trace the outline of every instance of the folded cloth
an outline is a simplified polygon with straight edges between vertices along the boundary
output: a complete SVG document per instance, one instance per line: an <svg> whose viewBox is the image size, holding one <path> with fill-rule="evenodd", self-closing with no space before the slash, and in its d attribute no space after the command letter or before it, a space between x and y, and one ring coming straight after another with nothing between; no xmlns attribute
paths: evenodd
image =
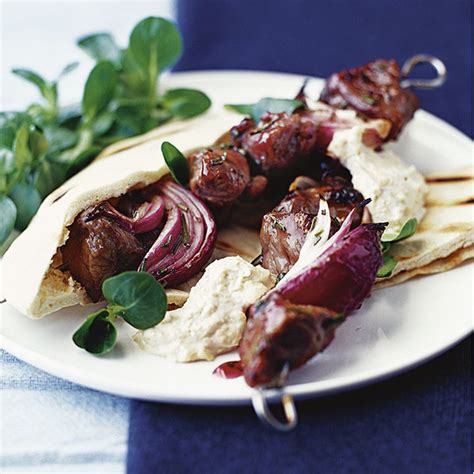
<svg viewBox="0 0 474 474"><path fill-rule="evenodd" d="M472 136L471 119L472 93L471 75L472 53L471 22L471 2L467 0L412 0L402 7L400 0L347 0L327 1L305 0L275 0L269 1L247 0L177 0L178 22L184 37L185 49L177 70L209 69L247 69L289 72L325 77L333 72L380 58L395 58L401 63L414 54L427 53L440 57L447 65L448 81L436 91L417 91L422 106ZM419 68L421 77L432 77L433 73L427 65Z"/></svg>
<svg viewBox="0 0 474 474"><path fill-rule="evenodd" d="M1 373L1 392L0 415L1 423L0 440L1 472L6 474L12 472L55 472L120 473L125 471L125 462L127 439L129 400L93 391L49 375L26 364L0 349Z"/></svg>
<svg viewBox="0 0 474 474"><path fill-rule="evenodd" d="M310 401L297 403L300 420L296 430L284 434L272 431L261 425L250 407L196 407L132 402L130 416L129 448L127 463L128 474L155 472L176 474L185 473L325 473L337 474L344 473L377 472L386 474L406 472L411 474L422 473L438 474L470 472L471 414L471 337L454 349L423 367L383 383L343 394Z"/></svg>

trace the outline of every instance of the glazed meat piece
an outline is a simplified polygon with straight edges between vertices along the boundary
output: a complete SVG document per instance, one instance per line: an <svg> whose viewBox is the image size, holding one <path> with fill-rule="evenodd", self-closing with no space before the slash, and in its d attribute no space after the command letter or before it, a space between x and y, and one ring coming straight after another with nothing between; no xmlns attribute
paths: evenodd
<svg viewBox="0 0 474 474"><path fill-rule="evenodd" d="M230 134L233 144L244 152L249 159L252 171L260 173L271 178L274 183L278 183L278 178L288 179L304 167L312 156L325 153L335 133L339 130L347 129L364 123L360 118L354 117L341 116L341 112L320 103L316 110L301 109L290 115L283 113L267 113L263 115L261 120L257 125L252 119L246 118L239 124L231 129ZM368 128L364 134L363 140L366 145L372 148L380 147L387 135L391 124L387 121L382 134L381 123L377 129Z"/></svg>
<svg viewBox="0 0 474 474"><path fill-rule="evenodd" d="M291 370L302 365L317 353L325 349L334 338L336 328L344 319L336 313L326 308L306 305L296 305L276 295L250 307L247 312L248 320L246 328L239 350L244 370L244 376L248 385L253 386L270 385L276 382L285 364L288 363Z"/></svg>
<svg viewBox="0 0 474 474"><path fill-rule="evenodd" d="M315 187L303 190L296 190L287 195L277 207L263 217L260 235L260 240L262 248L262 266L267 269L275 276L280 276L287 272L296 261L307 234L314 218L318 214L320 197Z"/></svg>
<svg viewBox="0 0 474 474"><path fill-rule="evenodd" d="M96 207L87 209L79 215L69 229L70 234L66 243L61 249L64 269L69 271L74 279L83 285L91 299L96 303L101 297L101 285L105 279L115 274L128 270L136 270L146 252L146 247L131 233L124 229L108 218L101 216Z"/></svg>
<svg viewBox="0 0 474 474"><path fill-rule="evenodd" d="M222 206L234 203L246 189L250 182L250 173L248 164L246 158L235 150L216 147L202 150L190 156L188 160L189 161L191 177L190 182L190 190L206 202L213 205Z"/></svg>
<svg viewBox="0 0 474 474"><path fill-rule="evenodd" d="M377 118L389 120L392 124L389 139L395 139L406 124L413 116L419 105L417 97L410 91L400 88L400 68L396 60L377 60L362 66L338 72L329 77L319 99L335 108L352 108L364 117L373 119Z"/></svg>
<svg viewBox="0 0 474 474"><path fill-rule="evenodd" d="M320 184L308 177L298 177L290 187L290 193L283 199L281 203L263 217L260 235L263 259L262 266L278 277L284 275L293 265L297 260L307 234L319 210L320 197L324 198L328 203L332 219L331 235L338 230L340 224L354 207L363 200L363 196L341 177L326 176L324 184ZM359 225L362 219L363 209L359 209L354 220L354 226Z"/></svg>
<svg viewBox="0 0 474 474"><path fill-rule="evenodd" d="M261 120L256 126L253 120L245 119L238 125L231 129L231 135L234 145L243 149L258 170L265 176L279 177L287 173L288 169L298 164L300 160L316 148L318 124L311 113L302 112L289 115L285 113L267 113L262 116Z"/></svg>

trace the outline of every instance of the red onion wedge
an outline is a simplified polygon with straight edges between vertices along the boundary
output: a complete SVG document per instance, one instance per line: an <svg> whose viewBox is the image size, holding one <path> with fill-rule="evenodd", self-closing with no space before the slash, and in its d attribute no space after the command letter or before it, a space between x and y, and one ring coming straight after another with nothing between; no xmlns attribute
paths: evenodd
<svg viewBox="0 0 474 474"><path fill-rule="evenodd" d="M335 234L321 247L321 251L318 257L304 267L288 280L282 280L270 293L276 293L295 304L303 304L327 307L332 310L345 315L360 307L363 301L369 294L375 280L377 272L383 262L380 242L380 238L385 228L386 224L363 224L353 230L349 230L355 213L354 209L345 220L339 231Z"/></svg>
<svg viewBox="0 0 474 474"><path fill-rule="evenodd" d="M133 217L130 217L122 213L118 210L109 202L105 202L96 208L92 215L94 217L98 214L107 216L107 217L116 222L124 229L135 234L141 234L152 230L159 226L163 218L165 209L165 205L162 197L157 195L152 197L150 201L147 201L140 205L134 213Z"/></svg>
<svg viewBox="0 0 474 474"><path fill-rule="evenodd" d="M167 212L166 222L158 238L144 257L142 267L153 275L157 280L167 284L178 284L185 281L201 270L210 257L215 244L217 232L214 218L202 201L188 190L173 181L164 180L148 188L148 192L159 193L165 201Z"/></svg>

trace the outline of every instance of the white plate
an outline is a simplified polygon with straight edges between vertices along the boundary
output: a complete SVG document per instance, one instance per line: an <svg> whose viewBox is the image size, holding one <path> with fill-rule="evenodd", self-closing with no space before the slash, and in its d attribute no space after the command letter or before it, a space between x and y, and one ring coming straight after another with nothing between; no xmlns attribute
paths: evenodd
<svg viewBox="0 0 474 474"><path fill-rule="evenodd" d="M372 297L338 329L336 338L326 351L301 368L290 374L288 391L298 397L313 397L353 388L380 380L416 366L453 346L472 331L472 266L467 264L445 273L419 279L391 288L374 291ZM31 320L19 314L7 304L1 307L2 344L5 349L27 362L52 374L89 387L119 395L150 400L195 404L236 404L249 402L252 391L242 379L224 380L212 374L212 370L223 361L235 359L235 355L228 355L213 362L201 362L189 364L174 364L142 352L133 345L129 336L132 332L124 325L119 327L119 341L115 351L103 357L94 357L74 346L70 337L91 308L69 308L38 321ZM423 111L418 111L395 147L406 160L413 163L423 172L461 167L471 163L472 141L444 122ZM175 74L167 78L166 85L195 87L207 91L216 106L231 102L253 102L264 96L293 97L303 81L303 76L258 72L222 71ZM308 93L316 95L322 82L315 79L308 85Z"/></svg>

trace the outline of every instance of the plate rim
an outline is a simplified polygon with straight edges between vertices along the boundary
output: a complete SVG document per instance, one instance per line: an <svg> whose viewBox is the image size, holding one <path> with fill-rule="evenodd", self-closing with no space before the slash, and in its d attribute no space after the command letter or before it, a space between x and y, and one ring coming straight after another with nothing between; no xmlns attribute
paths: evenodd
<svg viewBox="0 0 474 474"><path fill-rule="evenodd" d="M40 370L62 379L96 391L107 393L111 395L140 400L184 405L207 406L235 406L251 404L251 395L245 394L234 396L224 395L220 398L194 397L190 395L153 394L139 386L131 389L124 385L108 379L100 380L100 376L90 373L86 375L82 369L65 370L64 365L55 360L26 348L16 343L0 333L0 347L14 356ZM460 333L447 344L435 351L429 351L418 359L399 366L395 366L388 370L376 370L360 372L353 376L348 376L318 381L295 384L286 386L283 391L291 395L297 400L315 399L361 388L396 377L414 369L434 359L448 351L470 336L473 330L468 328L467 331ZM280 399L281 393L269 391L266 398L271 402ZM313 387L314 384L323 384L323 387ZM42 360L46 361L44 365L38 362Z"/></svg>
<svg viewBox="0 0 474 474"><path fill-rule="evenodd" d="M136 385L131 388L112 379L105 379L99 375L81 368L67 365L60 361L34 351L5 336L0 327L0 347L11 354L33 366L50 374L88 388L119 396L150 401L202 406L230 406L251 404L251 392L230 396L226 393L220 396L217 394L213 397L197 397L187 394L172 395L152 393L145 387ZM302 383L287 386L284 391L299 399L317 398L356 389L389 379L422 365L446 352L465 339L474 331L468 323L464 328L436 350L429 350L417 355L416 360L409 360L398 364L394 364L388 369L360 371L355 375ZM304 80L306 77L321 83L324 79L308 75L271 71L227 69L212 69L195 71L179 71L166 74L162 81L165 85L171 78L191 78L198 76L227 76L231 75L250 76L270 76L283 79ZM425 123L442 129L456 140L466 146L472 146L473 142L469 136L446 121L425 110L421 109L416 112L416 116ZM269 400L274 399L276 395L269 392Z"/></svg>

